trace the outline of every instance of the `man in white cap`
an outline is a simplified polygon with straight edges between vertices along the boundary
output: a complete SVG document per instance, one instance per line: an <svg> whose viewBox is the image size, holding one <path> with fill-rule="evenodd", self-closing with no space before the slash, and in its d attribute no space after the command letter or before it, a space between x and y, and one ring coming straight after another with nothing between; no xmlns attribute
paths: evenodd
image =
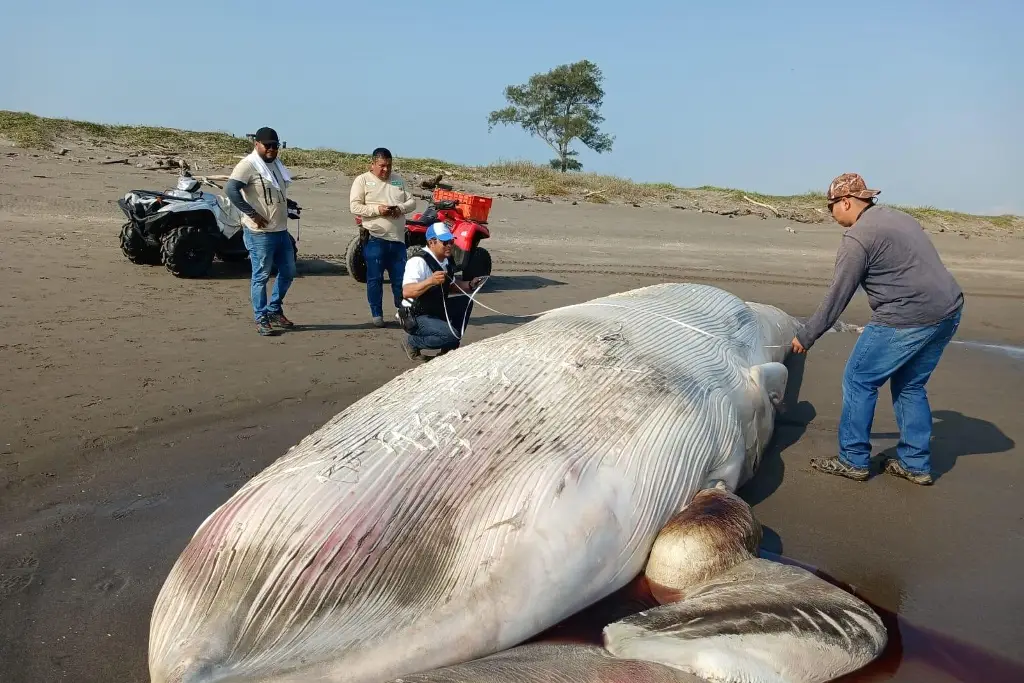
<svg viewBox="0 0 1024 683"><path fill-rule="evenodd" d="M437 349L441 355L460 346L463 331L472 311L472 301L464 293L472 293L482 282L484 278L475 278L469 282L455 278L451 257L453 235L445 223L437 222L426 230L426 247L421 254L408 259L404 273L402 287L403 300L400 315L406 334L402 341L402 346L410 360L423 360L421 349ZM457 289L455 295L450 295L453 284Z"/></svg>

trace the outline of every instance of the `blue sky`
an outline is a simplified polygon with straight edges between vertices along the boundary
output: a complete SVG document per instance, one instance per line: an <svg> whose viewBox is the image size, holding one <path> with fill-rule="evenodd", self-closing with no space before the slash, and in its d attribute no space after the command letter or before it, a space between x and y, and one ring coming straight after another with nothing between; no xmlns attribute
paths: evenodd
<svg viewBox="0 0 1024 683"><path fill-rule="evenodd" d="M0 108L113 123L139 123L242 133L273 125L291 145L367 152L382 144L399 156L429 156L468 164L520 158L544 162L552 156L542 142L513 127L487 133L486 114L502 106L504 85L525 82L531 74L583 58L596 62L605 73L604 129L617 137L612 152L599 156L583 149L580 158L587 170L689 186L709 184L783 194L825 189L834 175L857 170L890 201L989 213L1024 212L1024 38L1024 1L910 0L852 3L723 1L716 3L650 0L640 3L523 0L493 4L450 0L442 4L404 0L368 3L313 1L214 1L202 12L197 3L38 0L4 5L6 71L0 77Z"/></svg>

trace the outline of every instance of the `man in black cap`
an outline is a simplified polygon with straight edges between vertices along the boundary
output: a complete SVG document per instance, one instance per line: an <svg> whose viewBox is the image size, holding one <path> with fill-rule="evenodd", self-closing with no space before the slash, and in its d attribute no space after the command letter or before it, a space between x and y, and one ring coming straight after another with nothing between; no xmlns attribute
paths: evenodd
<svg viewBox="0 0 1024 683"><path fill-rule="evenodd" d="M291 176L278 158L280 144L276 130L263 126L254 135L254 151L241 160L235 167L226 186L226 193L231 203L243 213L243 240L248 251L252 269L251 284L251 298L257 330L263 337L274 334L273 327L288 329L294 325L283 313L283 300L296 274L295 253L287 228L288 206L287 189L291 182ZM278 271L273 292L268 303L266 290L272 269L276 264Z"/></svg>

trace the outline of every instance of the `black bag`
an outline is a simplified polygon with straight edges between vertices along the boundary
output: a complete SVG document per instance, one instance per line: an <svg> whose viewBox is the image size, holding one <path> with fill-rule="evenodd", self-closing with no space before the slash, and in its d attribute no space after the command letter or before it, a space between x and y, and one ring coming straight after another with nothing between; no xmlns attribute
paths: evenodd
<svg viewBox="0 0 1024 683"><path fill-rule="evenodd" d="M410 307L404 306L400 306L398 310L399 318L402 327L407 333L412 334L418 326L416 319Z"/></svg>

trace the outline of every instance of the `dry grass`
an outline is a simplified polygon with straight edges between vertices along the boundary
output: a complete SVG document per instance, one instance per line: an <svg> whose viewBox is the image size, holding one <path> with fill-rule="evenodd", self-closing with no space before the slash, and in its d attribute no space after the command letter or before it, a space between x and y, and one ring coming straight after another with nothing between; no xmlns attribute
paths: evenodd
<svg viewBox="0 0 1024 683"><path fill-rule="evenodd" d="M443 173L448 181L464 181L529 188L539 196L576 198L595 203L665 204L707 211L768 213L743 199L747 198L777 208L784 218L807 222L826 221L824 194L819 191L790 196L774 196L728 188L711 187L681 188L665 183L637 183L625 178L589 173L559 173L548 166L519 161L501 161L483 166L461 166L435 159L398 158L395 169L405 174L433 176ZM252 148L247 137L221 132L197 132L146 126L106 125L87 122L39 117L28 113L0 111L0 136L24 147L43 149L52 148L60 142L84 142L139 155L158 153L208 159L216 163L229 164ZM913 215L927 226L951 230L1024 231L1024 217L1008 215L998 216L980 216L928 207L897 207ZM369 156L326 149L305 149L289 148L281 151L282 162L294 167L334 170L352 176L362 172L369 165Z"/></svg>

